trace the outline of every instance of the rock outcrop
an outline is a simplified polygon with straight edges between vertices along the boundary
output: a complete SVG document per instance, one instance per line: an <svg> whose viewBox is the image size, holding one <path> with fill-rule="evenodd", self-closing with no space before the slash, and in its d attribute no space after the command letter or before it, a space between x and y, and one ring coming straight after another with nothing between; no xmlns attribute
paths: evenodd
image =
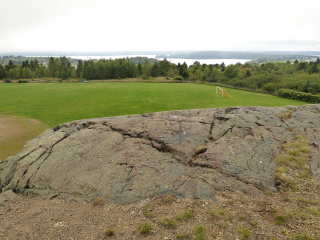
<svg viewBox="0 0 320 240"><path fill-rule="evenodd" d="M277 166L274 159L284 140L293 139L296 134L305 135L308 141L313 145L315 150L311 158L310 169L315 177L320 177L320 105L273 107L236 107L209 109L176 111L75 121L60 125L43 133L26 144L22 152L8 159L2 165L0 175L0 188L4 191L11 190L28 194L37 194L49 199L57 195L63 198L81 198L89 201L95 198L109 198L117 202L128 203L160 195L172 193L179 198L210 198L215 200L215 191L242 191L250 194L263 189L275 192L274 174ZM290 111L290 117L281 117Z"/></svg>

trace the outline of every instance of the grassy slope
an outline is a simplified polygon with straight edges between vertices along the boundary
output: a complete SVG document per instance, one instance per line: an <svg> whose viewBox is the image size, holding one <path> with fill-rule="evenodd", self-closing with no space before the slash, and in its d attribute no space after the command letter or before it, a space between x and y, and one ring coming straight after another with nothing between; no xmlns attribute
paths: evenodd
<svg viewBox="0 0 320 240"><path fill-rule="evenodd" d="M139 83L131 82L105 83L43 83L21 84L1 84L0 89L0 113L14 115L25 116L38 119L52 126L73 120L89 118L121 115L173 110L182 109L192 109L237 106L269 106L292 105L302 105L306 103L276 97L268 95L254 93L232 89L228 89L232 99L222 99L215 95L215 86L198 84L160 83L156 84L152 83Z"/></svg>
<svg viewBox="0 0 320 240"><path fill-rule="evenodd" d="M23 146L28 140L32 139L37 136L43 131L49 127L48 125L40 121L33 119L23 117L19 116L14 116L4 115L0 114L0 160L4 160L8 157L13 155L21 151Z"/></svg>

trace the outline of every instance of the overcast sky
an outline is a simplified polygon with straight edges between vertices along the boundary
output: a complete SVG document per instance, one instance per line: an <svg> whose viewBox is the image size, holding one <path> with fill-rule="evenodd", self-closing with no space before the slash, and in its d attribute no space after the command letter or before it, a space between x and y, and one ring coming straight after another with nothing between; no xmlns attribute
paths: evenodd
<svg viewBox="0 0 320 240"><path fill-rule="evenodd" d="M217 50L258 51L279 50L302 51L308 50L315 51L320 51L320 18L319 14L320 6L320 0L190 0L163 0L159 1L147 0L0 0L0 52L19 51L58 51L62 52L81 51L159 51L182 50Z"/></svg>

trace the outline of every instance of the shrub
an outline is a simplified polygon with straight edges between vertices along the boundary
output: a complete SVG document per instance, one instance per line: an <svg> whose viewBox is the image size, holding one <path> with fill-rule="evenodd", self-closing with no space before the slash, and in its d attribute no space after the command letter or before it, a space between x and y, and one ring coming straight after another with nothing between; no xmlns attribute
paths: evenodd
<svg viewBox="0 0 320 240"><path fill-rule="evenodd" d="M184 80L182 76L176 76L172 79L175 80L181 80L179 81Z"/></svg>
<svg viewBox="0 0 320 240"><path fill-rule="evenodd" d="M26 80L18 80L18 83L28 83L28 81Z"/></svg>
<svg viewBox="0 0 320 240"><path fill-rule="evenodd" d="M151 224L148 222L142 222L138 227L138 231L142 234L150 234L151 230Z"/></svg>
<svg viewBox="0 0 320 240"><path fill-rule="evenodd" d="M147 74L143 74L142 77L142 79L146 80L150 78Z"/></svg>
<svg viewBox="0 0 320 240"><path fill-rule="evenodd" d="M320 96L318 95L313 95L309 93L299 92L293 90L285 89L279 89L277 92L279 97L281 97L296 100L313 103L320 103Z"/></svg>

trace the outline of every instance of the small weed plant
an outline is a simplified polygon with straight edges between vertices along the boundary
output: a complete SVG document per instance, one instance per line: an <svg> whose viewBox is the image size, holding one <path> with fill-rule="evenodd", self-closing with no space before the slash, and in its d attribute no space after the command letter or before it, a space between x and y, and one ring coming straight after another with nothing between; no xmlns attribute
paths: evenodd
<svg viewBox="0 0 320 240"><path fill-rule="evenodd" d="M187 220L193 218L194 216L193 210L189 209L189 210L182 213L181 214L177 214L176 216L176 220L181 221Z"/></svg>
<svg viewBox="0 0 320 240"><path fill-rule="evenodd" d="M151 228L152 230L151 223L145 221L145 222L140 223L139 227L138 225L138 230L141 234L146 235L151 233Z"/></svg>
<svg viewBox="0 0 320 240"><path fill-rule="evenodd" d="M250 238L252 234L250 230L247 228L241 228L240 227L239 232L242 236L242 239L249 239Z"/></svg>
<svg viewBox="0 0 320 240"><path fill-rule="evenodd" d="M220 222L219 221L218 226L220 229L225 229L229 227L229 226L228 222Z"/></svg>
<svg viewBox="0 0 320 240"><path fill-rule="evenodd" d="M176 199L176 197L172 194L166 194L168 195L164 195L162 199L164 203L171 203L175 201Z"/></svg>
<svg viewBox="0 0 320 240"><path fill-rule="evenodd" d="M298 234L296 235L295 235L294 239L297 240L313 240L315 239L306 234Z"/></svg>
<svg viewBox="0 0 320 240"><path fill-rule="evenodd" d="M291 110L287 110L287 111L283 113L278 117L282 120L280 121L284 121L291 118L292 116L293 111Z"/></svg>
<svg viewBox="0 0 320 240"><path fill-rule="evenodd" d="M173 220L166 217L162 219L161 219L159 223L165 227L165 228L170 229L174 229L178 226L177 225L176 221Z"/></svg>
<svg viewBox="0 0 320 240"><path fill-rule="evenodd" d="M115 235L115 231L112 229L106 229L104 233L105 237L110 237Z"/></svg>
<svg viewBox="0 0 320 240"><path fill-rule="evenodd" d="M242 221L246 219L246 215L244 214L239 214L238 217L239 220Z"/></svg>
<svg viewBox="0 0 320 240"><path fill-rule="evenodd" d="M106 201L105 199L97 198L93 200L92 205L96 207L97 206L104 206Z"/></svg>
<svg viewBox="0 0 320 240"><path fill-rule="evenodd" d="M187 240L192 239L192 234L190 233L180 233L182 234L178 233L176 235L176 239L179 240Z"/></svg>
<svg viewBox="0 0 320 240"><path fill-rule="evenodd" d="M273 215L277 226L278 225L282 225L286 222L294 216L290 213L288 213L283 210L277 209L273 209Z"/></svg>
<svg viewBox="0 0 320 240"><path fill-rule="evenodd" d="M250 220L250 224L255 227L260 223L256 220L252 220L251 222Z"/></svg>
<svg viewBox="0 0 320 240"><path fill-rule="evenodd" d="M211 218L216 221L223 220L228 221L230 220L230 216L225 213L225 211L217 209L214 209L210 211Z"/></svg>
<svg viewBox="0 0 320 240"><path fill-rule="evenodd" d="M309 199L303 198L299 198L298 201L304 204L306 204L317 205L318 203L319 202Z"/></svg>
<svg viewBox="0 0 320 240"><path fill-rule="evenodd" d="M152 218L154 217L154 215L151 211L150 207L150 203L151 202L147 203L143 209L143 213L145 217Z"/></svg>
<svg viewBox="0 0 320 240"><path fill-rule="evenodd" d="M196 226L195 229L195 239L198 240L206 240L207 238L206 232L206 228L205 227L200 225L201 226Z"/></svg>
<svg viewBox="0 0 320 240"><path fill-rule="evenodd" d="M310 208L308 209L310 213L314 216L320 217L318 216L320 216L320 212L318 208Z"/></svg>

